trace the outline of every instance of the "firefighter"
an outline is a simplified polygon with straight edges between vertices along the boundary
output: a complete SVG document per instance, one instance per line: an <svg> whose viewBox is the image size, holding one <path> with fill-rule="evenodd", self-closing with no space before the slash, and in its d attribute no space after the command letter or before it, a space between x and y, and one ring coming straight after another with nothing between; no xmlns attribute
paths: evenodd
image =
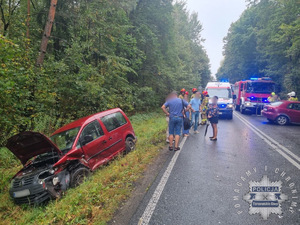
<svg viewBox="0 0 300 225"><path fill-rule="evenodd" d="M201 119L201 125L205 125L207 121L207 111L209 102L209 98L208 93L207 91L203 91L203 98L200 108L202 121Z"/></svg>
<svg viewBox="0 0 300 225"><path fill-rule="evenodd" d="M184 89L181 89L179 97L181 99L183 99L186 92L187 91L183 88Z"/></svg>
<svg viewBox="0 0 300 225"><path fill-rule="evenodd" d="M191 99L192 99L196 96L195 95L197 92L198 91L197 88L193 88L192 91L193 95L192 93Z"/></svg>
<svg viewBox="0 0 300 225"><path fill-rule="evenodd" d="M269 96L267 100L269 101L267 102L273 103L271 102L275 102L275 96L276 96L275 92L272 92L270 96Z"/></svg>
<svg viewBox="0 0 300 225"><path fill-rule="evenodd" d="M298 101L298 97L297 99L296 94L293 90L293 92L288 93L289 98L288 101Z"/></svg>

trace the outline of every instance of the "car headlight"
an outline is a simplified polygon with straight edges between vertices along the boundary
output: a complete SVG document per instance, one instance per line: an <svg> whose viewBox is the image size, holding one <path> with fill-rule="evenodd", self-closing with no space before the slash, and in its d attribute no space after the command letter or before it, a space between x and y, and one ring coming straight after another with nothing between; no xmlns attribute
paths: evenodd
<svg viewBox="0 0 300 225"><path fill-rule="evenodd" d="M39 179L38 182L41 186L44 182L44 179Z"/></svg>
<svg viewBox="0 0 300 225"><path fill-rule="evenodd" d="M245 105L247 106L251 106L251 103L250 102L246 102Z"/></svg>
<svg viewBox="0 0 300 225"><path fill-rule="evenodd" d="M233 108L233 104L228 104L227 107L229 108Z"/></svg>

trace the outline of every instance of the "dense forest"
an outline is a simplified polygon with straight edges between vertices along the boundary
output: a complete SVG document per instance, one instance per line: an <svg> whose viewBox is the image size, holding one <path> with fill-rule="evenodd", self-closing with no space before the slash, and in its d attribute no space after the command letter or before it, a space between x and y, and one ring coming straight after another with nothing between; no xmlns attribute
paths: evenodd
<svg viewBox="0 0 300 225"><path fill-rule="evenodd" d="M225 41L224 54L225 58L217 74L218 79L229 79L231 82L252 77L271 77L278 85L278 90L284 98L287 92L295 91L300 95L300 7L299 0L250 0L248 9L242 15L239 20L231 25L228 35L224 40Z"/></svg>
<svg viewBox="0 0 300 225"><path fill-rule="evenodd" d="M190 89L196 86L205 85L210 78L209 60L202 44L203 40L201 36L202 26L198 20L196 14L189 13L184 2L168 0L58 0L56 7L56 14L43 65L37 66L36 62L50 6L50 0L0 0L0 145L4 143L6 138L18 132L26 130L38 130L47 134L63 124L72 120L103 110L115 107L120 107L127 112L146 111L159 106L168 92L182 88Z"/></svg>

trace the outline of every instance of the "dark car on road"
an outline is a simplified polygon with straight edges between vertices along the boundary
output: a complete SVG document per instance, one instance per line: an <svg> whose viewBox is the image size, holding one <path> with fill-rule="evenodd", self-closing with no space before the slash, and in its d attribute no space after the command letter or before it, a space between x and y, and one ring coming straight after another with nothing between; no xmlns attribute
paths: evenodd
<svg viewBox="0 0 300 225"><path fill-rule="evenodd" d="M56 131L51 135L50 139L43 134L29 131L18 134L10 138L6 146L22 163L23 167L13 178L11 182L10 193L16 204L39 204L50 199L61 197L62 192L69 188L78 186L90 173L122 152L126 153L134 149L136 141L136 137L130 121L121 109L113 109L77 120L63 127Z"/></svg>
<svg viewBox="0 0 300 225"><path fill-rule="evenodd" d="M285 125L289 123L300 123L300 101L278 101L265 106L264 107L262 113L262 115L266 117L269 121L274 122L275 122L280 125Z"/></svg>

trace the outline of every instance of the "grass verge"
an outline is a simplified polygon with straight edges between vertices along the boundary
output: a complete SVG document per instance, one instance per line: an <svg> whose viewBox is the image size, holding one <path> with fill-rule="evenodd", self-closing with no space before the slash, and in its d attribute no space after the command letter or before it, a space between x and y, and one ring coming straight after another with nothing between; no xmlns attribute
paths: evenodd
<svg viewBox="0 0 300 225"><path fill-rule="evenodd" d="M159 154L159 150L164 146L166 124L165 119L160 113L150 113L146 114L139 114L131 117L132 124L138 137L137 149L124 157L120 157L109 164L99 169L84 183L75 189L69 189L64 197L55 201L51 201L48 205L39 207L19 206L15 205L10 198L8 192L10 178L21 168L20 163L8 150L4 148L0 149L0 224L105 224L110 221L114 213L123 201L128 198L134 186L134 182L140 177L145 170L147 165Z"/></svg>

